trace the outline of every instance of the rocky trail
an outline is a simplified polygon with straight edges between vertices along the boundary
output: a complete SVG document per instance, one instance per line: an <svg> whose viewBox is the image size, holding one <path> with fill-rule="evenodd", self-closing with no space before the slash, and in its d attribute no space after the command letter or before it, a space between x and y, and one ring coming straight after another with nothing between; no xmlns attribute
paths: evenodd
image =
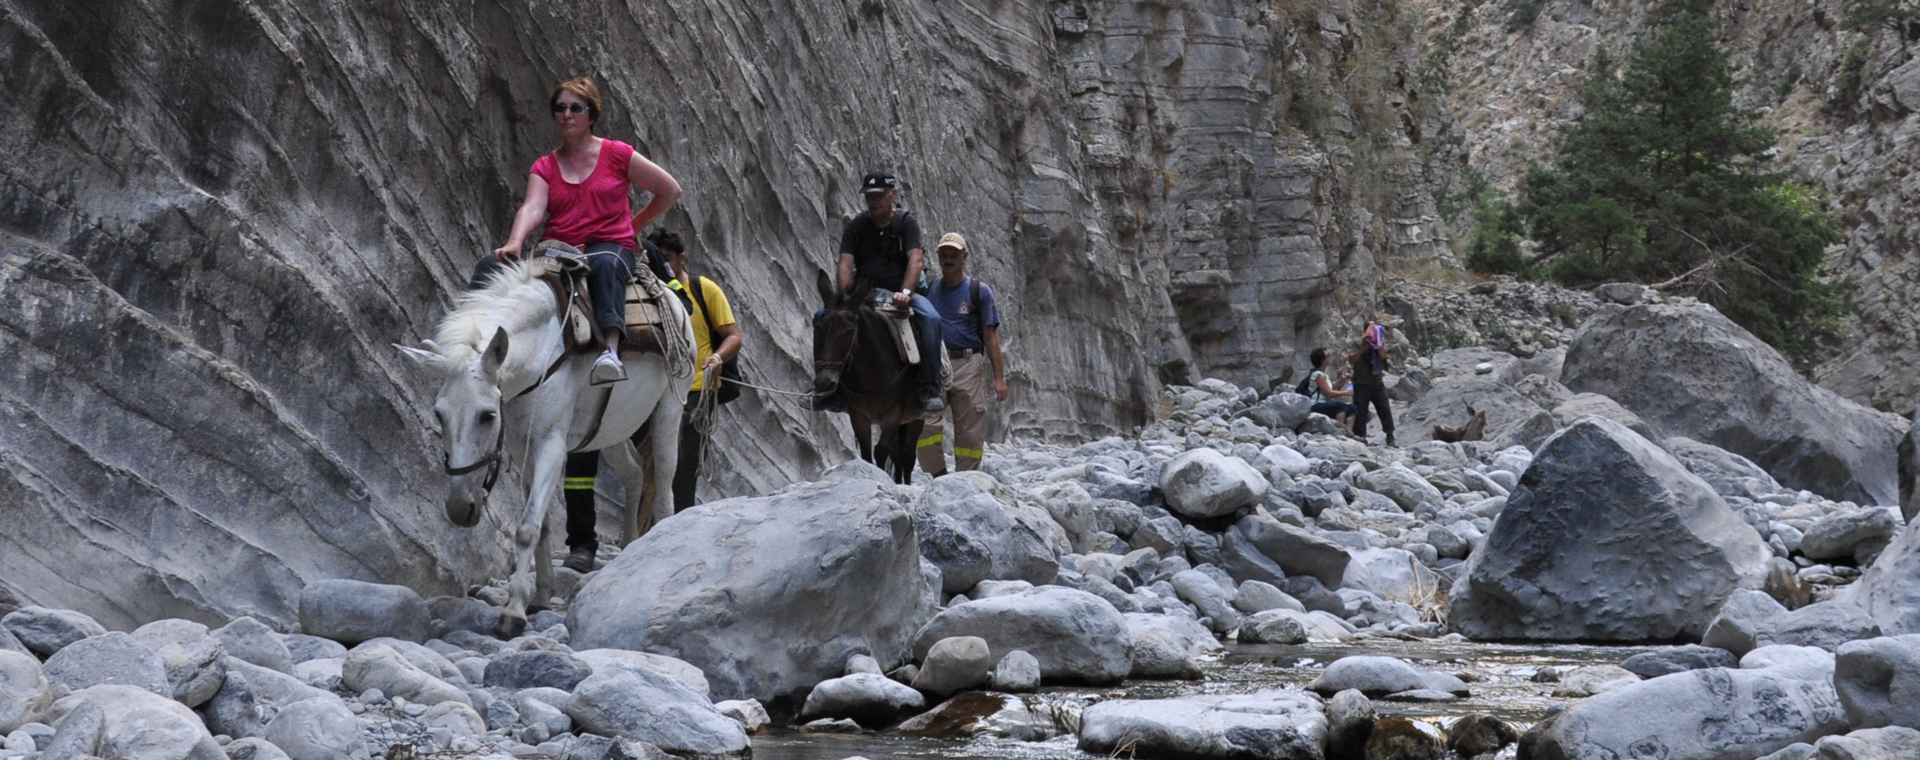
<svg viewBox="0 0 1920 760"><path fill-rule="evenodd" d="M981 470L898 485L866 462L849 462L771 495L717 500L678 514L582 576L557 567L556 594L517 639L492 637L505 595L499 580L428 600L407 587L341 579L311 583L299 594L297 627L240 617L219 628L168 618L119 633L78 612L9 602L0 629L0 760L71 758L503 758L1188 757L1393 760L1617 757L1691 760L1915 757L1920 730L1920 537L1902 512L1892 450L1909 425L1815 388L1707 306L1624 290L1580 301L1577 330L1519 296L1498 317L1526 346L1445 349L1415 358L1391 380L1401 446L1357 440L1284 388L1268 393L1216 380L1168 388L1158 420L1134 433L1073 445L1034 443L992 447ZM1456 423L1467 406L1489 414L1484 440L1436 443L1422 427ZM1391 342L1410 356L1408 329L1447 318L1430 303L1397 321ZM1683 351L1693 383L1661 375Z"/></svg>

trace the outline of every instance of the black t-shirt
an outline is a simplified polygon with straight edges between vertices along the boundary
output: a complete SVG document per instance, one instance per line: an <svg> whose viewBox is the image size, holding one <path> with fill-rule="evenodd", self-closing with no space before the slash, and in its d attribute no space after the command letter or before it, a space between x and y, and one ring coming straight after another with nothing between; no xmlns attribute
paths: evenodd
<svg viewBox="0 0 1920 760"><path fill-rule="evenodd" d="M866 280L871 286L891 291L898 290L906 278L909 251L922 247L921 230L917 220L905 210L896 210L886 227L876 227L867 212L861 213L844 226L839 252L854 256L854 280Z"/></svg>

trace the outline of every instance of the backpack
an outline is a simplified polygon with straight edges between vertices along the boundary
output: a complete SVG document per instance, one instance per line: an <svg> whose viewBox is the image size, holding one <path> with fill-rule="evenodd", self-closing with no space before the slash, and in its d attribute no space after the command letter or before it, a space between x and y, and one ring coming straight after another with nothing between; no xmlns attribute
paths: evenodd
<svg viewBox="0 0 1920 760"><path fill-rule="evenodd" d="M1306 396L1310 398L1312 395L1312 381L1313 373L1311 370L1306 377L1296 385L1293 392L1297 395Z"/></svg>
<svg viewBox="0 0 1920 760"><path fill-rule="evenodd" d="M740 397L742 376L738 366L738 355L722 363L719 375L720 382L718 387L716 400L718 404L725 404ZM710 342L715 337L716 331L703 296L705 276L693 275L694 283L688 290L691 297L698 305L703 318L707 322Z"/></svg>

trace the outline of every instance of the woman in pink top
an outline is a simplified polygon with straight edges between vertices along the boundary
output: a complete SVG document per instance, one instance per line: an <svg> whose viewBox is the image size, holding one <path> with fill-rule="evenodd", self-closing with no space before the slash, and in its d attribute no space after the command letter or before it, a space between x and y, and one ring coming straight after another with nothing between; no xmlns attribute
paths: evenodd
<svg viewBox="0 0 1920 760"><path fill-rule="evenodd" d="M617 348L624 331L624 288L635 266L636 232L662 217L680 197L681 187L671 175L623 142L594 135L592 130L601 112L601 98L593 81L583 77L564 81L553 89L549 103L562 144L532 164L524 200L514 218L509 238L475 271L474 284L481 284L497 263L518 256L529 234L544 224L542 238L564 242L588 254L591 293L605 348L592 370L592 382L602 384L626 379ZM629 189L636 186L652 196L637 213L630 212Z"/></svg>

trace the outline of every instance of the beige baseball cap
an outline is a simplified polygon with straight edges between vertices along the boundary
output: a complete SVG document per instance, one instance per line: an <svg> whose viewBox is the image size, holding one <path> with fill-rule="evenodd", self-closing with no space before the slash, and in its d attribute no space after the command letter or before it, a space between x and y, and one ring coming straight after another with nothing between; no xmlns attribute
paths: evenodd
<svg viewBox="0 0 1920 760"><path fill-rule="evenodd" d="M960 233L954 232L948 232L943 235L936 248L936 251L948 248L952 248L963 252L968 251L967 241Z"/></svg>

